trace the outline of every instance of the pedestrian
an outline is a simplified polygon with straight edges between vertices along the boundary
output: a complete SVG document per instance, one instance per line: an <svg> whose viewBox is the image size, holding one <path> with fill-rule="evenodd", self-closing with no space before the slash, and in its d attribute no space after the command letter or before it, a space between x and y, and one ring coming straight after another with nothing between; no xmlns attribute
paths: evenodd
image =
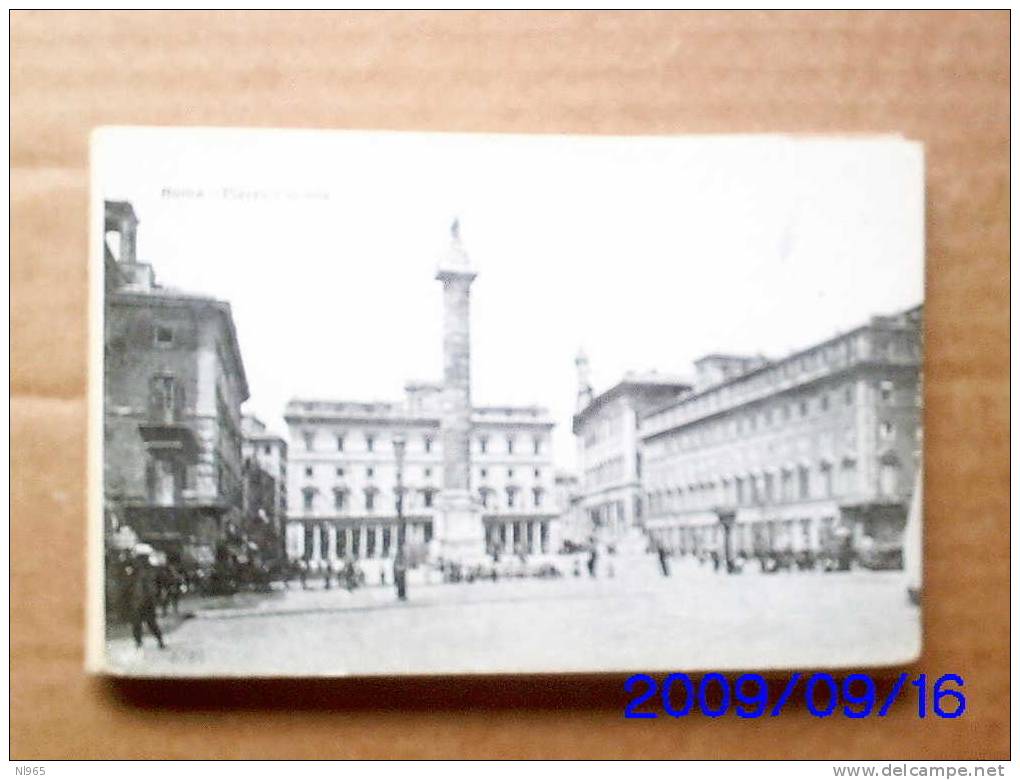
<svg viewBox="0 0 1020 780"><path fill-rule="evenodd" d="M159 647L165 648L163 637L156 618L157 588L155 573L149 559L153 551L148 544L140 544L135 547L134 558L129 575L127 595L128 603L127 605L136 648L141 649L143 625L147 627L156 639Z"/></svg>
<svg viewBox="0 0 1020 780"><path fill-rule="evenodd" d="M670 570L667 551L663 545L659 544L656 551L658 556L661 572L664 577L670 577Z"/></svg>
<svg viewBox="0 0 1020 780"><path fill-rule="evenodd" d="M590 550L587 565L590 577L596 577L596 571L598 556L597 546L593 545Z"/></svg>
<svg viewBox="0 0 1020 780"><path fill-rule="evenodd" d="M307 591L308 587L307 577L308 573L308 563L303 558L296 563L298 571L298 575L302 589Z"/></svg>
<svg viewBox="0 0 1020 780"><path fill-rule="evenodd" d="M394 580L396 587L398 600L404 601L407 599L406 586L406 577L407 565L403 550L400 550L395 557L393 565L394 569Z"/></svg>
<svg viewBox="0 0 1020 780"><path fill-rule="evenodd" d="M180 599L184 586L184 576L174 563L169 563L166 568L167 572L167 579L166 606L167 610L171 609L175 615L179 613L179 605Z"/></svg>

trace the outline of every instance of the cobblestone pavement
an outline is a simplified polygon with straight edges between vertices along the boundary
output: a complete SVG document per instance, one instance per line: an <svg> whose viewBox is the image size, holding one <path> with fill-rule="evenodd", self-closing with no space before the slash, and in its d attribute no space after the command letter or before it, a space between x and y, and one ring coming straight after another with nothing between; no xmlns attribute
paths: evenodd
<svg viewBox="0 0 1020 780"><path fill-rule="evenodd" d="M139 654L130 639L111 639L107 646L111 666L129 675L330 675L531 671L734 669L854 667L906 661L920 650L920 612L908 604L901 572L796 573L724 575L690 561L674 561L672 577L661 577L653 557L617 562L616 577L411 585L409 602L397 602L390 587L371 587L356 591L293 590L244 608L203 611L167 636L168 649L159 651L150 636Z"/></svg>

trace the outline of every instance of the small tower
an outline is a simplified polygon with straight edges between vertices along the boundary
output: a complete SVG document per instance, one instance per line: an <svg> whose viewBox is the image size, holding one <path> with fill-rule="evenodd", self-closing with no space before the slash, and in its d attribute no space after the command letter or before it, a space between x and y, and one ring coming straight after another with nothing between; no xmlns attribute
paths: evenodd
<svg viewBox="0 0 1020 780"><path fill-rule="evenodd" d="M593 401L593 389L591 384L589 360L582 347L579 351L575 359L575 365L577 373L578 386L576 404L576 412L581 412Z"/></svg>

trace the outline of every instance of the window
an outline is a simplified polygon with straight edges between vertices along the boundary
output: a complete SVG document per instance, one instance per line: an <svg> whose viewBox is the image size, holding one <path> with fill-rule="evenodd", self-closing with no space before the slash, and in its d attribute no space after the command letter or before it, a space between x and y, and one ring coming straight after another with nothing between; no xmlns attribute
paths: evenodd
<svg viewBox="0 0 1020 780"><path fill-rule="evenodd" d="M846 385L844 392L844 396L845 404L848 406L852 405L854 401L854 385Z"/></svg>
<svg viewBox="0 0 1020 780"><path fill-rule="evenodd" d="M374 435L366 435L365 439L366 441L366 447L367 451L372 452L374 451Z"/></svg>
<svg viewBox="0 0 1020 780"><path fill-rule="evenodd" d="M514 469L512 468L508 468L507 473L507 477L509 478L513 478L514 476Z"/></svg>
<svg viewBox="0 0 1020 780"><path fill-rule="evenodd" d="M424 476L427 478L431 477L432 473L432 472L431 468L425 468L424 471Z"/></svg>
<svg viewBox="0 0 1020 780"><path fill-rule="evenodd" d="M336 476L339 477L343 477L345 473L344 468L338 468L340 467L336 468Z"/></svg>
<svg viewBox="0 0 1020 780"><path fill-rule="evenodd" d="M791 489L792 479L792 473L787 469L783 469L781 472L781 476L780 499L784 501L790 500L793 498Z"/></svg>
<svg viewBox="0 0 1020 780"><path fill-rule="evenodd" d="M534 453L535 455L539 455L541 453L542 441L540 437L535 437L533 441Z"/></svg>
<svg viewBox="0 0 1020 780"><path fill-rule="evenodd" d="M487 469L483 468L481 469L480 470L480 477L484 480L487 476Z"/></svg>
<svg viewBox="0 0 1020 780"><path fill-rule="evenodd" d="M533 503L534 507L538 508L542 506L543 490L540 488L534 488L532 492L533 492Z"/></svg>
<svg viewBox="0 0 1020 780"><path fill-rule="evenodd" d="M843 461L841 478L842 486L842 492L845 494L852 494L856 492L857 488L857 483L856 462L848 459Z"/></svg>
<svg viewBox="0 0 1020 780"><path fill-rule="evenodd" d="M829 407L829 399L828 394L821 394L819 401L819 405L822 412L828 411Z"/></svg>
<svg viewBox="0 0 1020 780"><path fill-rule="evenodd" d="M367 489L365 492L365 508L368 513L374 511L375 505L375 489Z"/></svg>
<svg viewBox="0 0 1020 780"><path fill-rule="evenodd" d="M798 466L798 494L800 499L805 499L809 498L809 472L807 467L803 466Z"/></svg>
<svg viewBox="0 0 1020 780"><path fill-rule="evenodd" d="M429 454L432 450L433 439L429 436L424 437L424 451Z"/></svg>
<svg viewBox="0 0 1020 780"><path fill-rule="evenodd" d="M479 491L479 497L483 508L488 508L489 504L489 495L491 491L489 488L481 488Z"/></svg>
<svg viewBox="0 0 1020 780"><path fill-rule="evenodd" d="M344 435L337 435L336 438L337 451L344 452Z"/></svg>
<svg viewBox="0 0 1020 780"><path fill-rule="evenodd" d="M302 491L303 495L303 507L306 512L312 511L314 507L314 488L306 488Z"/></svg>
<svg viewBox="0 0 1020 780"><path fill-rule="evenodd" d="M313 475L313 467L309 466L305 467L304 473L306 477L312 477Z"/></svg>
<svg viewBox="0 0 1020 780"><path fill-rule="evenodd" d="M341 511L345 509L346 505L346 497L347 493L346 490L340 489L334 489L334 506L336 510Z"/></svg>
<svg viewBox="0 0 1020 780"><path fill-rule="evenodd" d="M826 462L823 462L820 467L820 471L822 482L823 495L826 497L831 497L833 493L832 465Z"/></svg>
<svg viewBox="0 0 1020 780"><path fill-rule="evenodd" d="M514 508L516 499L516 489L511 487L506 489L507 501L507 507L511 509Z"/></svg>
<svg viewBox="0 0 1020 780"><path fill-rule="evenodd" d="M478 440L480 452L484 455L487 451L488 440L487 437L482 437Z"/></svg>
<svg viewBox="0 0 1020 780"><path fill-rule="evenodd" d="M176 420L176 414L181 405L180 388L172 375L166 374L160 374L151 378L149 390L150 416L154 421L171 422Z"/></svg>
<svg viewBox="0 0 1020 780"><path fill-rule="evenodd" d="M882 402L887 402L891 401L893 397L894 385L892 381L886 380L882 380L879 385L880 398Z"/></svg>
<svg viewBox="0 0 1020 780"><path fill-rule="evenodd" d="M884 440L889 440L893 438L895 433L895 428L893 423L889 421L882 421L879 427L880 437Z"/></svg>
<svg viewBox="0 0 1020 780"><path fill-rule="evenodd" d="M304 446L307 451L312 451L314 448L314 432L310 431L303 432Z"/></svg>
<svg viewBox="0 0 1020 780"><path fill-rule="evenodd" d="M375 476L374 475L374 468L372 467L367 467L366 472L366 476L370 478Z"/></svg>
<svg viewBox="0 0 1020 780"><path fill-rule="evenodd" d="M433 505L434 491L430 490L424 490L423 495L424 506L427 508L431 508Z"/></svg>
<svg viewBox="0 0 1020 780"><path fill-rule="evenodd" d="M506 440L507 442L507 454L513 454L514 450L514 439L512 436L508 436Z"/></svg>
<svg viewBox="0 0 1020 780"><path fill-rule="evenodd" d="M537 480L541 478L541 470L537 468L535 469L534 470L534 476Z"/></svg>
<svg viewBox="0 0 1020 780"><path fill-rule="evenodd" d="M270 455L271 453L271 446L269 445L265 445L264 450L264 454L266 455Z"/></svg>
<svg viewBox="0 0 1020 780"><path fill-rule="evenodd" d="M171 327L163 325L157 325L155 328L154 338L155 346L164 347L172 346L174 341L174 333Z"/></svg>
<svg viewBox="0 0 1020 780"><path fill-rule="evenodd" d="M808 412L808 405L806 400L801 400L799 406L800 415L803 417L807 416Z"/></svg>
<svg viewBox="0 0 1020 780"><path fill-rule="evenodd" d="M880 491L882 495L887 497L896 495L899 489L899 464L895 457L884 459L880 466L880 472L879 476L880 484Z"/></svg>

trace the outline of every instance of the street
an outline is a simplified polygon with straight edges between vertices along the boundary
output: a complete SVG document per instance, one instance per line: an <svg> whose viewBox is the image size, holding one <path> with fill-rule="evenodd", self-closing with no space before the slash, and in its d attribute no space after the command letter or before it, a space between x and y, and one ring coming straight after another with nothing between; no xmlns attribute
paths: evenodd
<svg viewBox="0 0 1020 780"><path fill-rule="evenodd" d="M421 674L574 671L643 671L837 667L895 663L913 658L920 646L920 612L907 603L902 572L796 573L724 575L689 560L674 560L672 577L661 577L652 555L618 561L615 578L575 577L411 586L409 602L397 602L392 587L370 587L355 591L293 590L270 594L255 606L202 610L167 635L167 650L159 651L148 634L141 654L127 637L108 641L109 664L125 675L201 676Z"/></svg>

